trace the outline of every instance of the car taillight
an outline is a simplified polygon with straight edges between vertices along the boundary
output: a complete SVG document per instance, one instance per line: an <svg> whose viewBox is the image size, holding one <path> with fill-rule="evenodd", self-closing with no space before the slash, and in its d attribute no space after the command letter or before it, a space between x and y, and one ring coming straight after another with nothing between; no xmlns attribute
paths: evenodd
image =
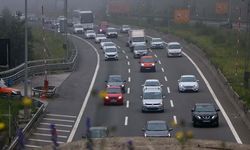
<svg viewBox="0 0 250 150"><path fill-rule="evenodd" d="M118 99L122 99L122 96L119 96Z"/></svg>
<svg viewBox="0 0 250 150"><path fill-rule="evenodd" d="M109 97L107 96L105 96L105 99L109 99Z"/></svg>

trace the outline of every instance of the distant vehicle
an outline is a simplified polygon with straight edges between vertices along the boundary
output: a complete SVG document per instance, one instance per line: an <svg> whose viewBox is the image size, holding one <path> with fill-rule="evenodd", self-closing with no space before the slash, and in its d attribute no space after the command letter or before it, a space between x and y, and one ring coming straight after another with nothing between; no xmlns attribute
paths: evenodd
<svg viewBox="0 0 250 150"><path fill-rule="evenodd" d="M153 49L162 49L166 46L165 45L164 41L160 38L152 38L150 42L150 48Z"/></svg>
<svg viewBox="0 0 250 150"><path fill-rule="evenodd" d="M212 104L206 103L197 103L191 111L192 113L192 117L193 125L194 127L198 126L202 126L211 125L217 127L219 126L219 118L218 111L221 111Z"/></svg>
<svg viewBox="0 0 250 150"><path fill-rule="evenodd" d="M85 38L90 39L94 39L96 36L96 34L94 30L86 30L85 33Z"/></svg>
<svg viewBox="0 0 250 150"><path fill-rule="evenodd" d="M63 33L67 32L66 31L67 21L65 17L61 16L59 17L58 18L59 25L58 32Z"/></svg>
<svg viewBox="0 0 250 150"><path fill-rule="evenodd" d="M108 22L104 21L102 21L99 26L98 29L98 33L101 33L106 34L107 28L109 27Z"/></svg>
<svg viewBox="0 0 250 150"><path fill-rule="evenodd" d="M136 58L140 58L142 56L148 55L148 50L146 45L134 45L133 50L133 57Z"/></svg>
<svg viewBox="0 0 250 150"><path fill-rule="evenodd" d="M78 10L74 10L73 13L73 23L79 23L83 25L84 30L93 30L94 26L94 16L93 12L89 10L87 11Z"/></svg>
<svg viewBox="0 0 250 150"><path fill-rule="evenodd" d="M118 60L119 59L118 56L118 49L113 47L108 47L104 49L105 62L107 60Z"/></svg>
<svg viewBox="0 0 250 150"><path fill-rule="evenodd" d="M95 43L101 43L99 42L103 39L106 39L106 36L103 34L96 34L95 41Z"/></svg>
<svg viewBox="0 0 250 150"><path fill-rule="evenodd" d="M143 86L143 91L148 88L154 88L161 89L162 92L162 86L163 86L158 79L147 79L142 86Z"/></svg>
<svg viewBox="0 0 250 150"><path fill-rule="evenodd" d="M107 43L111 43L112 42L113 43L111 39L101 39L100 42L100 46L102 50L104 44Z"/></svg>
<svg viewBox="0 0 250 150"><path fill-rule="evenodd" d="M107 48L117 48L116 44L112 42L105 42L102 46L101 50L102 48L103 50Z"/></svg>
<svg viewBox="0 0 250 150"><path fill-rule="evenodd" d="M22 96L21 91L17 89L13 88L7 87L4 83L0 82L0 97L10 97L21 98Z"/></svg>
<svg viewBox="0 0 250 150"><path fill-rule="evenodd" d="M146 43L145 34L143 29L135 29L137 30L133 29L135 30L129 30L128 34L129 32L129 35L127 45L129 47L132 49L135 45L146 45Z"/></svg>
<svg viewBox="0 0 250 150"><path fill-rule="evenodd" d="M198 92L199 90L199 86L198 81L194 75L182 75L178 81L178 88L179 92L190 91Z"/></svg>
<svg viewBox="0 0 250 150"><path fill-rule="evenodd" d="M75 35L76 34L85 32L84 31L84 29L82 24L74 24L73 26Z"/></svg>
<svg viewBox="0 0 250 150"><path fill-rule="evenodd" d="M173 56L182 56L182 48L180 44L181 43L175 42L169 42L167 45L167 53L168 57Z"/></svg>
<svg viewBox="0 0 250 150"><path fill-rule="evenodd" d="M143 128L144 133L144 137L171 137L171 133L170 133L173 129L168 126L166 122L167 121L159 120L150 120L152 121L147 121L146 128Z"/></svg>
<svg viewBox="0 0 250 150"><path fill-rule="evenodd" d="M88 133L84 136L81 137L85 138L97 139L100 138L105 138L109 136L109 131L107 127L103 126L94 126L89 128L89 133Z"/></svg>
<svg viewBox="0 0 250 150"><path fill-rule="evenodd" d="M129 33L127 32L131 29L129 25L122 25L120 32L123 33Z"/></svg>
<svg viewBox="0 0 250 150"><path fill-rule="evenodd" d="M109 86L111 87L107 87L106 92L106 96L104 98L104 105L111 104L116 104L123 105L123 103L124 97L120 86Z"/></svg>
<svg viewBox="0 0 250 150"><path fill-rule="evenodd" d="M120 86L122 90L123 94L124 92L125 94L126 86L125 87L126 80L123 80L121 75L109 75L108 80L104 82L106 82L106 86L108 87L113 86Z"/></svg>
<svg viewBox="0 0 250 150"><path fill-rule="evenodd" d="M140 59L139 64L140 62L140 71L142 72L146 70L150 70L154 72L156 72L156 65L157 61L155 60L153 56L142 56Z"/></svg>
<svg viewBox="0 0 250 150"><path fill-rule="evenodd" d="M161 89L155 88L145 88L143 91L143 95L141 96L142 100L142 112L164 112L164 107L163 98L165 98L165 96L163 96L162 91Z"/></svg>
<svg viewBox="0 0 250 150"><path fill-rule="evenodd" d="M106 33L107 38L117 38L118 36L117 29L109 27L108 26Z"/></svg>

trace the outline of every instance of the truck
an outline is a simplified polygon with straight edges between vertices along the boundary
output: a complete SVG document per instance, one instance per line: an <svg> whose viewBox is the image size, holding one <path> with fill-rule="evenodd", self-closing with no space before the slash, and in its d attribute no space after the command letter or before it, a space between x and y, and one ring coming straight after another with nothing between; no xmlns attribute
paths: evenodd
<svg viewBox="0 0 250 150"><path fill-rule="evenodd" d="M134 30L129 30L128 35L129 33L128 39L127 46L131 48L132 50L135 44L136 45L146 45L146 41L145 36L144 29L132 29Z"/></svg>

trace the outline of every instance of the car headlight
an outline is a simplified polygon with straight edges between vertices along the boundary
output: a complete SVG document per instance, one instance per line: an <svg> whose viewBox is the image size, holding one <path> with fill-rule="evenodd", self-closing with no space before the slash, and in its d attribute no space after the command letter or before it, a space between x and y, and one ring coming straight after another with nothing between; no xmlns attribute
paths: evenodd
<svg viewBox="0 0 250 150"><path fill-rule="evenodd" d="M124 84L122 84L121 87L124 87Z"/></svg>
<svg viewBox="0 0 250 150"><path fill-rule="evenodd" d="M182 88L185 87L181 84L178 85Z"/></svg>
<svg viewBox="0 0 250 150"><path fill-rule="evenodd" d="M141 65L142 66L144 66L143 62Z"/></svg>
<svg viewBox="0 0 250 150"><path fill-rule="evenodd" d="M105 96L105 99L109 99L109 97L107 96Z"/></svg>
<svg viewBox="0 0 250 150"><path fill-rule="evenodd" d="M122 99L122 96L119 96L118 99Z"/></svg>
<svg viewBox="0 0 250 150"><path fill-rule="evenodd" d="M218 116L216 115L214 115L213 114L212 119L214 119Z"/></svg>
<svg viewBox="0 0 250 150"><path fill-rule="evenodd" d="M196 118L201 119L201 116L197 115L196 114Z"/></svg>
<svg viewBox="0 0 250 150"><path fill-rule="evenodd" d="M147 135L148 134L144 133L144 137L147 137Z"/></svg>

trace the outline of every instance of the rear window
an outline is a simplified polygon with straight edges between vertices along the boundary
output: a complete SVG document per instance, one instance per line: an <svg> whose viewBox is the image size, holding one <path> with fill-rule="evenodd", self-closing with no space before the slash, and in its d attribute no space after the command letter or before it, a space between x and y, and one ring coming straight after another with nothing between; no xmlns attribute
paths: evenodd
<svg viewBox="0 0 250 150"><path fill-rule="evenodd" d="M112 94L121 93L121 89L119 88L108 88L107 91L108 94Z"/></svg>

